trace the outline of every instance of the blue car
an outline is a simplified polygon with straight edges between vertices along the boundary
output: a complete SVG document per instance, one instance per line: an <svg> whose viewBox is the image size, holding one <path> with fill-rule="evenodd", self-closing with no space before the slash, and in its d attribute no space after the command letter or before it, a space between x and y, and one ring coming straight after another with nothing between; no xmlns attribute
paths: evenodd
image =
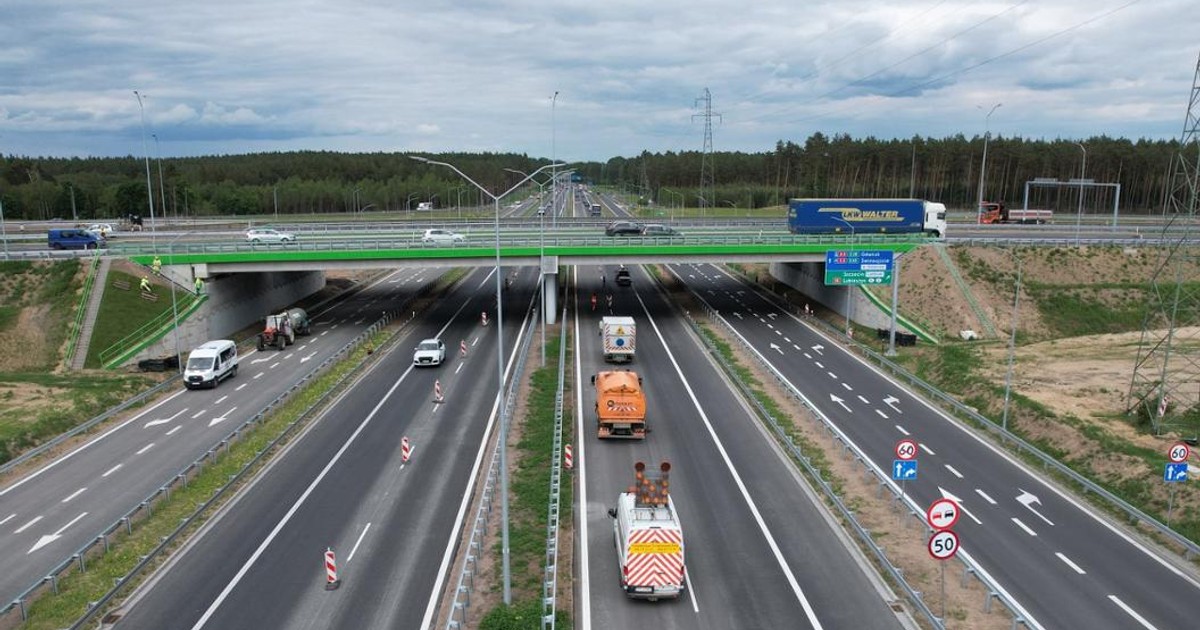
<svg viewBox="0 0 1200 630"><path fill-rule="evenodd" d="M50 229L48 235L48 244L51 249L93 249L107 247L107 240L101 235L82 228L72 228L70 229Z"/></svg>

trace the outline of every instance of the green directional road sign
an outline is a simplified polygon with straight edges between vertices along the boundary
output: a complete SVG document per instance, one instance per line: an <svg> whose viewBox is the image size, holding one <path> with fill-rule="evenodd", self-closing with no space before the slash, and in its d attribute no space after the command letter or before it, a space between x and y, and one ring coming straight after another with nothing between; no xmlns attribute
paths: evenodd
<svg viewBox="0 0 1200 630"><path fill-rule="evenodd" d="M887 285L892 283L892 270L881 271L845 270L829 270L827 267L824 278L824 285L830 286L881 284Z"/></svg>

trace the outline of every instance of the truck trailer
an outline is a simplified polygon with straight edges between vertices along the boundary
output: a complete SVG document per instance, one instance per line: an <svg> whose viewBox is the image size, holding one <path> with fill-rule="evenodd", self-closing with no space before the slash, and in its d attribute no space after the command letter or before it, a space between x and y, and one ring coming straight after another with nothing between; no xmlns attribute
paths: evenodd
<svg viewBox="0 0 1200 630"><path fill-rule="evenodd" d="M1050 223L1054 211L1047 209L1010 209L1002 202L983 202L979 209L979 221L983 224L1043 224Z"/></svg>
<svg viewBox="0 0 1200 630"><path fill-rule="evenodd" d="M886 233L924 233L937 238L944 237L946 229L946 209L944 204L913 199L793 199L789 201L788 220L789 230L795 234L847 234L854 235Z"/></svg>
<svg viewBox="0 0 1200 630"><path fill-rule="evenodd" d="M641 386L641 378L636 373L627 370L603 371L591 377L596 391L596 412L598 437L602 439L609 438L644 439L646 435L645 398Z"/></svg>
<svg viewBox="0 0 1200 630"><path fill-rule="evenodd" d="M602 340L603 357L606 362L617 363L629 362L633 360L635 352L636 340L636 324L632 317L605 316L601 318L599 329Z"/></svg>
<svg viewBox="0 0 1200 630"><path fill-rule="evenodd" d="M635 486L617 496L617 507L609 509L608 514L613 518L614 538L620 569L620 584L628 596L654 601L661 598L677 598L685 591L686 583L684 537L679 517L669 493L668 476L671 464L664 462L660 465L661 475L654 480L645 476L645 464L638 461L635 465Z"/></svg>

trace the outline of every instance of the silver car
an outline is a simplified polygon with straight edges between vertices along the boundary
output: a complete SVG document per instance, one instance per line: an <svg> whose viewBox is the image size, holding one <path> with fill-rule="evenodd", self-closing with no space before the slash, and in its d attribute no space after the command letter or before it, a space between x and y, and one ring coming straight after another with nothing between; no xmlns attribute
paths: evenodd
<svg viewBox="0 0 1200 630"><path fill-rule="evenodd" d="M452 244L465 242L466 237L461 234L449 230L441 229L427 229L420 240L424 243L443 244Z"/></svg>
<svg viewBox="0 0 1200 630"><path fill-rule="evenodd" d="M250 243L288 243L296 241L294 234L273 229L261 228L255 228L247 231L246 238Z"/></svg>

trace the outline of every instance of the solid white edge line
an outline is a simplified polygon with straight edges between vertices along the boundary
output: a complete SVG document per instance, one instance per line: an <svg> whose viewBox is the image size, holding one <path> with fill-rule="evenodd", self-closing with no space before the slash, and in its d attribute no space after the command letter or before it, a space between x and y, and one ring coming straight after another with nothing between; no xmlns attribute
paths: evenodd
<svg viewBox="0 0 1200 630"><path fill-rule="evenodd" d="M578 481L577 497L579 505L575 512L578 516L580 568L579 574L580 586L580 630L591 630L590 569L590 561L588 549L587 479L586 468L587 460L585 456L586 435L584 431L583 394L581 367L581 356L579 310L573 308L575 323L575 375L576 411L575 415L577 420L576 437L577 445L576 466ZM574 276L573 281L576 303L578 299L578 265L572 268Z"/></svg>
<svg viewBox="0 0 1200 630"><path fill-rule="evenodd" d="M644 313L663 346L666 353L682 382L701 419L708 431L715 447L721 456L735 483L738 487L765 539L772 551L794 594L801 605L810 624L814 630L821 630L823 627L783 555L750 494L715 431L689 383L656 323L639 295L636 295Z"/></svg>
<svg viewBox="0 0 1200 630"><path fill-rule="evenodd" d="M320 483L371 421L412 370L410 365L389 389L366 417L332 457L294 503L263 540L250 557L192 627L192 630L199 630L203 627L233 590L240 582L274 539L283 529Z"/></svg>
<svg viewBox="0 0 1200 630"><path fill-rule="evenodd" d="M182 394L186 390L179 390L158 403L98 436L94 439L82 445L76 449L52 461L42 468L32 473L0 491L0 497L36 478L47 471L68 460L74 456L130 424L137 421Z"/></svg>
<svg viewBox="0 0 1200 630"><path fill-rule="evenodd" d="M367 522L347 557L344 564L348 565L353 558L357 550L365 537L371 526L371 522Z"/></svg>
<svg viewBox="0 0 1200 630"><path fill-rule="evenodd" d="M446 579L459 540L462 534L463 522L472 497L479 470L486 453L491 434L499 415L499 406L502 402L498 392L484 433L485 437L482 441L469 477L470 481L463 495L454 526L451 531L437 576L420 628L429 628L440 602L442 586ZM527 311L517 334L510 347L510 357L504 371L504 380L506 383L514 365L518 349L525 335L530 313Z"/></svg>
<svg viewBox="0 0 1200 630"><path fill-rule="evenodd" d="M1085 575L1086 571L1084 570L1062 553L1060 552L1055 552L1056 557L1066 564L1078 574L1081 575Z"/></svg>
<svg viewBox="0 0 1200 630"><path fill-rule="evenodd" d="M1147 620L1127 605L1115 595L1109 594L1108 598L1130 616L1145 628L1149 630L1156 630L1158 629Z"/></svg>
<svg viewBox="0 0 1200 630"><path fill-rule="evenodd" d="M987 581L996 586L998 591L1018 608L1018 612L1025 620L1026 625L1038 630L1043 628L1036 618L1023 608L1020 602L1007 591L999 581L994 578L982 565L975 561L970 553L960 546L958 554L962 556L975 566L978 573ZM866 462L875 470L877 475L892 487L905 503L915 512L922 512L925 507L917 505L914 499L901 493L898 485L890 479L889 475L872 461ZM785 385L798 396L802 399L805 405L819 415L824 416L820 409L789 380L784 380ZM777 367L763 355L751 347L750 350L762 361L781 374ZM747 340L728 321L718 315L741 341L749 347ZM862 451L855 442L835 427L840 437L860 452ZM919 397L910 395L907 390L903 390L905 394L923 403L930 409L936 412L938 411ZM784 313L801 326L805 325L801 320L789 313ZM895 425L901 432L907 434L900 425ZM886 379L890 382L899 386L893 379ZM831 346L841 349L837 343ZM852 357L851 353L841 350ZM875 371L883 376L887 377L877 370ZM701 298L705 305L711 307ZM938 412L941 417L947 417Z"/></svg>

